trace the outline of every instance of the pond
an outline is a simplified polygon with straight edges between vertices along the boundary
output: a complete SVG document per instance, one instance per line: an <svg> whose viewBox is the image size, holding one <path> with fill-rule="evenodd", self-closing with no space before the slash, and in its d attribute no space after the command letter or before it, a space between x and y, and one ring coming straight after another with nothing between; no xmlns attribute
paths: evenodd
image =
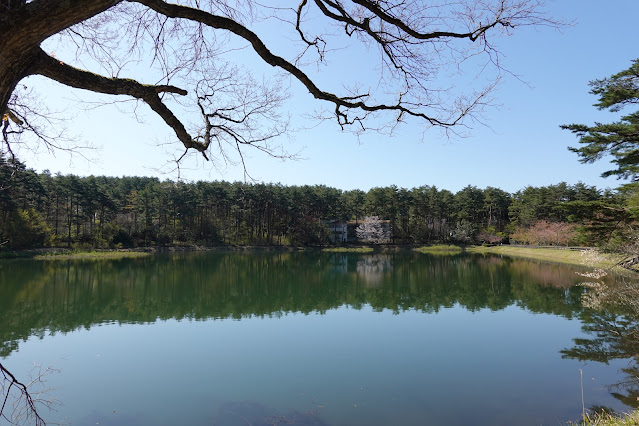
<svg viewBox="0 0 639 426"><path fill-rule="evenodd" d="M80 425L276 425L469 425L556 424L581 418L582 408L604 407L622 412L637 404L633 386L613 386L626 380L632 365L632 353L604 353L613 343L601 339L601 325L622 321L623 315L582 308L583 279L574 267L496 256L466 255L435 256L413 253L375 254L333 254L314 252L211 252L158 254L143 258L102 261L7 261L0 263L0 355L3 364L19 376L25 376L35 363L60 370L45 377L46 392L59 403L54 412L43 411L46 419Z"/></svg>

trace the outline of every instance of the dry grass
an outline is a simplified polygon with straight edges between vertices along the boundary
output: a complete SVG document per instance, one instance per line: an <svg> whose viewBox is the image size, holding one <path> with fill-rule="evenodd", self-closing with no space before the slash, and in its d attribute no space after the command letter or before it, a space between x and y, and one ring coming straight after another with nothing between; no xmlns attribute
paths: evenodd
<svg viewBox="0 0 639 426"><path fill-rule="evenodd" d="M413 249L416 251L421 253L436 254L455 254L460 253L464 250L460 247L455 245L433 245L431 246L425 246Z"/></svg>
<svg viewBox="0 0 639 426"><path fill-rule="evenodd" d="M143 251L137 251L120 250L116 251L101 251L81 252L83 251L75 252L57 252L42 254L34 256L34 259L41 260L74 260L78 259L85 260L96 260L107 259L111 260L116 259L145 257L151 255L151 252Z"/></svg>
<svg viewBox="0 0 639 426"><path fill-rule="evenodd" d="M324 248L323 247L322 252L334 253L371 253L375 250L374 249L370 247L336 247L332 248Z"/></svg>
<svg viewBox="0 0 639 426"><path fill-rule="evenodd" d="M619 416L608 414L587 415L582 421L575 423L568 423L573 424L587 426L635 426L639 425L639 412L636 411L631 413Z"/></svg>
<svg viewBox="0 0 639 426"><path fill-rule="evenodd" d="M546 261L576 265L585 265L585 260L582 251L554 249L527 247L497 246L491 247L475 246L467 249L467 251L477 253L491 253ZM604 253L597 256L597 261L592 265L587 265L598 268L607 269L612 267L623 259L623 255L609 254Z"/></svg>

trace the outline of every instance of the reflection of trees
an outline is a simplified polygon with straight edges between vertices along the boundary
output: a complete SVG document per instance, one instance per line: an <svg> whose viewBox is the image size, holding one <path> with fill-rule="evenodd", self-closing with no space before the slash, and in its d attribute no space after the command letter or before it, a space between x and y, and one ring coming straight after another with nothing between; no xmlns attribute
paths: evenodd
<svg viewBox="0 0 639 426"><path fill-rule="evenodd" d="M550 266L529 261L465 255L443 256L399 253L382 256L351 254L210 252L168 255L113 261L62 261L48 262L20 261L0 263L0 355L5 356L17 349L19 341L34 336L42 336L47 332L65 332L106 322L137 323L172 318L180 319L243 318L254 316L277 316L292 312L322 312L345 305L357 308L368 305L377 310L436 312L443 308L458 305L472 311L488 308L496 311L515 304L532 311L549 313L570 317L580 310L581 287L568 287L577 276L569 269L558 269L553 273L534 271Z"/></svg>
<svg viewBox="0 0 639 426"><path fill-rule="evenodd" d="M363 256L357 263L356 271L358 276L361 277L368 286L379 286L383 280L383 275L391 270L391 256L389 255L378 254L378 255Z"/></svg>
<svg viewBox="0 0 639 426"><path fill-rule="evenodd" d="M586 302L591 305L597 305L600 309L583 311L580 318L583 322L582 330L592 337L574 339L574 347L562 350L562 357L584 361L594 361L608 364L615 359L628 359L628 366L620 370L625 374L624 380L610 386L611 394L617 399L628 406L639 409L639 315L635 308L637 304L637 299L632 300L632 293L636 299L637 291L636 286L625 282L616 285L599 283L587 286L589 291L583 295Z"/></svg>

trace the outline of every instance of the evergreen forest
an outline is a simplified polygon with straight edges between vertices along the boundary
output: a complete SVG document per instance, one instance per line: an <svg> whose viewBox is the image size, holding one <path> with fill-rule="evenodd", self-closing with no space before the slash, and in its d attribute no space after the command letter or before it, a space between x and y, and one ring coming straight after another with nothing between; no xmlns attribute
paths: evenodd
<svg viewBox="0 0 639 426"><path fill-rule="evenodd" d="M632 207L638 197L634 183L615 190L602 190L580 183L572 185L563 183L542 187L527 186L513 194L492 186L482 189L469 185L455 193L428 185L407 189L394 186L345 191L321 185L305 186L220 181L185 183L146 177L78 176L35 172L17 159L0 158L0 246L4 250L50 247L91 248L112 248L154 246L303 246L332 244L329 223L350 222L349 242L358 242L353 227L373 215L387 222L391 244L487 244L510 243L541 245L565 245L596 246L623 251L634 235Z"/></svg>

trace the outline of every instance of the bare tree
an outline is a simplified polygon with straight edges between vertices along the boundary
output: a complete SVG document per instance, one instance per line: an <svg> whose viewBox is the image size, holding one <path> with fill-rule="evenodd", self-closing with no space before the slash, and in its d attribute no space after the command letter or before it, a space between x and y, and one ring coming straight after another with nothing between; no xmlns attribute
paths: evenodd
<svg viewBox="0 0 639 426"><path fill-rule="evenodd" d="M493 38L510 34L518 26L558 24L543 15L541 0L440 0L425 2L418 0L301 0L294 8L286 1L230 0L178 0L174 3L161 0L0 0L0 113L2 117L3 151L13 153L12 144L24 142L27 132L50 146L59 146L60 135L47 129L52 125L39 106L29 101L26 77L42 76L67 86L102 94L121 96L145 105L163 120L186 151L195 150L206 158L227 159L230 151L242 160L243 147L251 146L273 156L287 156L276 140L288 131L288 115L281 112L288 84L304 88L321 105L323 118L331 117L342 128L356 131L393 129L397 124L412 119L421 121L425 126L452 129L463 124L485 104L501 72L498 52L492 43ZM377 58L377 83L363 88L343 61L331 61L343 49L364 49ZM268 77L256 78L250 70L236 66L238 49L275 71ZM317 69L338 69L344 81L320 84ZM284 35L271 47L260 33ZM57 56L46 49L53 42L63 51ZM470 74L465 70L466 64L472 64Z"/></svg>

